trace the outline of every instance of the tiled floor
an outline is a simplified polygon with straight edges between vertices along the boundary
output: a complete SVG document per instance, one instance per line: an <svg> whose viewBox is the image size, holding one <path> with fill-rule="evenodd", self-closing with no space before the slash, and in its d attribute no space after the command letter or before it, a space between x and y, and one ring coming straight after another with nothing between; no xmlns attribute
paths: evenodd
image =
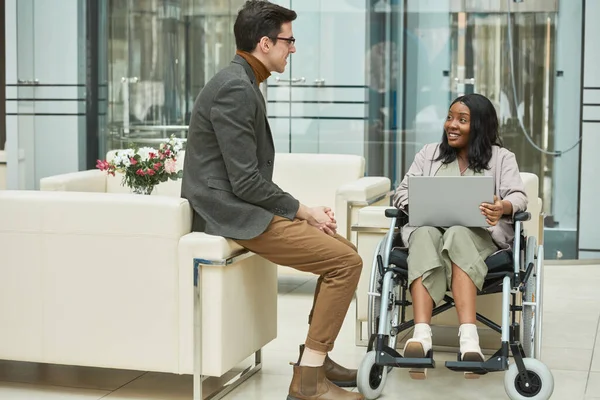
<svg viewBox="0 0 600 400"><path fill-rule="evenodd" d="M600 342L598 338L600 310L600 265L565 266L551 265L546 268L545 291L543 360L552 370L555 380L554 400L600 399ZM10 362L4 361L0 363L0 400L134 400L187 400L192 398L192 377L166 374ZM227 400L285 400L293 368L287 362L297 359L297 345L303 341L306 331L306 316L310 308L315 280L302 276L285 276L280 279L279 312L279 337L263 350L263 369L248 381L227 396ZM381 399L463 399L506 399L503 382L504 373L489 374L477 380L466 380L459 374L443 368L444 360L455 359L455 354L436 353L437 369L429 371L427 381L411 381L406 371L395 369L390 374ZM358 367L366 349L354 346L354 306L352 306L331 357L335 360L350 367Z"/></svg>

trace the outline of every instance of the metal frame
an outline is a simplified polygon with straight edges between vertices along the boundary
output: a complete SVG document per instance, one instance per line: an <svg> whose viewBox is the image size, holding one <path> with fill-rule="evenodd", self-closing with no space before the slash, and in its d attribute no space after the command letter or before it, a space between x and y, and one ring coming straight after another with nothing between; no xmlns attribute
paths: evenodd
<svg viewBox="0 0 600 400"><path fill-rule="evenodd" d="M194 287L194 361L193 386L193 400L216 400L220 399L239 386L260 370L262 369L262 348L254 353L254 360L253 364L238 373L224 384L220 386L215 390L204 397L203 388L203 381L209 378L202 375L202 294L200 276L202 266L227 266L250 257L255 254L247 251L242 251L226 259L212 260L197 258L193 259Z"/></svg>
<svg viewBox="0 0 600 400"><path fill-rule="evenodd" d="M356 208L361 208L372 205L390 197L395 192L391 191L387 191L384 193L376 196L363 201L347 201L346 232L346 237L350 241L352 231L355 230L351 225L352 211Z"/></svg>

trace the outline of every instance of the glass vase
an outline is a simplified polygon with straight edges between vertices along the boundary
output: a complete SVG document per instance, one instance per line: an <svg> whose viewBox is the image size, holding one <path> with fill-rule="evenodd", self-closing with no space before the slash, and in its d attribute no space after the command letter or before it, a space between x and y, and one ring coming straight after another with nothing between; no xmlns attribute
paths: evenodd
<svg viewBox="0 0 600 400"><path fill-rule="evenodd" d="M154 186L136 186L131 188L132 193L136 194L147 195L151 195L152 192L154 188Z"/></svg>

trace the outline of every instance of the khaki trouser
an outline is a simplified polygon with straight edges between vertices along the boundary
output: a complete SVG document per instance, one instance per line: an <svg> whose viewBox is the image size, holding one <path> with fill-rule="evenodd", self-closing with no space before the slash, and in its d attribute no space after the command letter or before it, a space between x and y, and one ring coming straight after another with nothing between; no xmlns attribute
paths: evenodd
<svg viewBox="0 0 600 400"><path fill-rule="evenodd" d="M312 309L309 318L309 328L306 346L311 349L323 352L331 351L345 317L359 280L362 267L362 260L351 243L339 235L330 236L302 220L296 219L292 221L276 215L265 232L255 238L248 240L234 240L240 245L274 263L290 267L302 271L313 273L320 276L317 283Z"/></svg>
<svg viewBox="0 0 600 400"><path fill-rule="evenodd" d="M477 289L482 289L488 269L485 263L485 259L498 250L487 230L480 228L469 228L461 226L455 226L448 228L439 228L423 226L417 229L410 235L409 242L408 270L409 276L409 288L413 281L421 277L423 284L432 298L436 306L440 305L446 292L452 288L452 262L460 268L470 277Z"/></svg>

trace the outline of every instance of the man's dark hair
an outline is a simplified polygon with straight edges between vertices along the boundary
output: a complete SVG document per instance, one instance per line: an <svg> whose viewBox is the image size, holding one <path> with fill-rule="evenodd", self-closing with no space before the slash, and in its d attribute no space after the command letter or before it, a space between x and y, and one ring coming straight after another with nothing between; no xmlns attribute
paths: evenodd
<svg viewBox="0 0 600 400"><path fill-rule="evenodd" d="M495 145L502 147L502 141L499 135L499 123L496 111L490 100L485 96L478 94L468 94L454 99L450 107L459 101L470 109L470 130L468 148L468 159L469 167L478 173L488 169L488 164L492 156L492 147ZM440 153L436 161L441 161L445 164L453 163L457 156L458 150L449 145L446 132L444 131L440 148Z"/></svg>
<svg viewBox="0 0 600 400"><path fill-rule="evenodd" d="M276 43L278 34L281 32L281 27L283 23L294 21L297 16L296 12L275 4L262 0L249 0L244 5L239 12L234 25L234 33L236 41L236 46L238 50L249 52L254 50L262 37L266 36L270 38Z"/></svg>

